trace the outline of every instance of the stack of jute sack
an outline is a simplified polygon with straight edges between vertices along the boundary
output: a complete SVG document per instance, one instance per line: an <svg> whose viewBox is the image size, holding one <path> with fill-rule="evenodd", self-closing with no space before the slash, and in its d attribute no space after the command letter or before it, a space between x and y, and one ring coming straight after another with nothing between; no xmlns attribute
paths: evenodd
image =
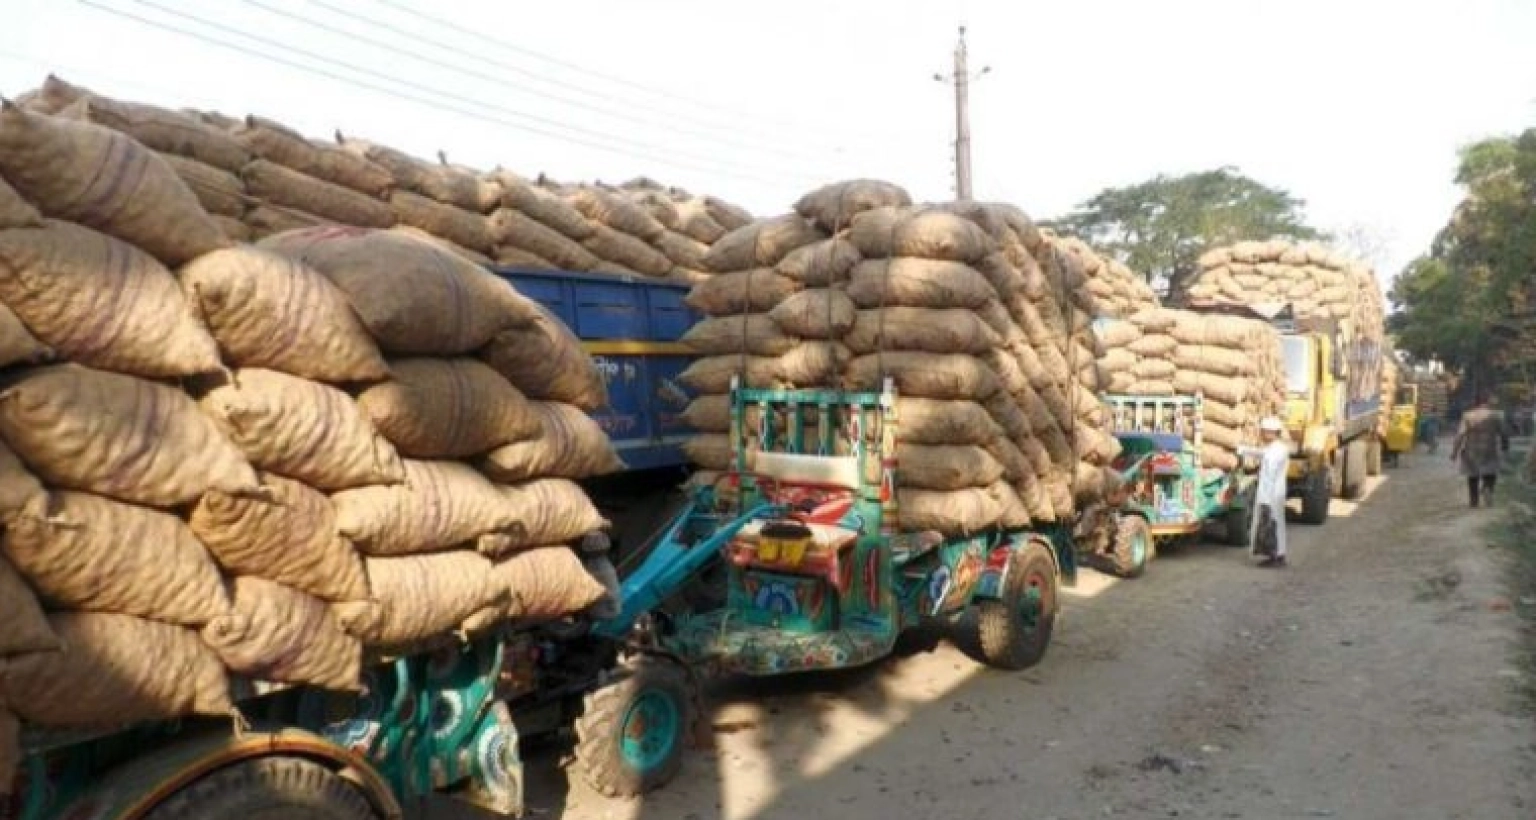
<svg viewBox="0 0 1536 820"><path fill-rule="evenodd" d="M695 196L641 178L621 186L563 185L541 178L533 182L505 169L484 173L449 162L441 151L435 163L337 131L333 140L310 138L278 122L254 115L238 119L211 112L183 111L112 99L52 76L21 100L27 110L89 121L126 133L162 154L219 224L225 235L236 241L255 240L284 231L327 224L392 229L432 239L474 263L653 277L692 283L702 277L702 256L722 234L751 220L750 213L715 198Z"/></svg>
<svg viewBox="0 0 1536 820"><path fill-rule="evenodd" d="M1102 256L1081 240L1070 237L1056 239L1047 231L1046 236L1058 242L1077 259L1088 279L1088 287L1095 299L1097 315L1103 317L1124 318L1142 309L1160 307L1160 300L1144 278L1119 261Z"/></svg>
<svg viewBox="0 0 1536 820"><path fill-rule="evenodd" d="M1264 416L1279 412L1284 402L1284 378L1280 337L1271 325L1261 320L1232 316L1211 315L1167 308L1148 308L1132 314L1127 320L1106 322L1099 331L1106 351L1101 363L1110 376L1109 393L1137 396L1201 396L1203 408L1202 464L1227 471L1238 466L1237 448L1258 443L1257 426Z"/></svg>
<svg viewBox="0 0 1536 820"><path fill-rule="evenodd" d="M1395 403L1398 389L1402 384L1402 372L1394 351L1389 348L1383 355L1381 375L1381 406L1378 418L1377 434L1384 441L1387 435L1391 419L1391 410Z"/></svg>
<svg viewBox="0 0 1536 820"><path fill-rule="evenodd" d="M728 470L733 459L727 390L734 375L746 386L818 387L877 391L888 376L900 392L897 468L898 501L902 528L955 534L1065 520L1102 495L1117 443L1106 431L1107 411L1069 362L1096 376L1093 351L1072 349L1091 339L1091 320L1068 298L1072 291L1089 300L1084 282L1065 282L1066 262L1051 265L1062 281L1052 282L1028 248L1044 242L1026 216L1012 206L963 203L914 206L905 190L887 182L856 180L823 187L804 196L791 214L755 222L721 237L705 259L714 276L693 289L688 302L709 316L682 339L702 356L680 378L699 394L684 416L701 433L688 444L689 455L706 471ZM746 424L785 426L785 419L759 419L753 412Z"/></svg>
<svg viewBox="0 0 1536 820"><path fill-rule="evenodd" d="M1298 319L1327 318L1350 322L1358 334L1379 340L1384 332L1385 308L1374 273L1368 267L1337 252L1315 244L1295 244L1277 240L1264 242L1242 242L1208 251L1199 260L1200 268L1185 286L1190 299L1231 301L1245 304L1289 303Z"/></svg>
<svg viewBox="0 0 1536 820"><path fill-rule="evenodd" d="M0 578L0 786L8 785L18 721L52 727L231 712L229 674L339 689L356 689L365 649L389 652L494 624L578 613L608 597L571 545L606 524L573 480L617 469L617 454L584 410L606 403L603 382L568 330L507 283L433 243L388 230L324 226L275 234L255 246L231 244L169 162L119 130L0 104Z"/></svg>
<svg viewBox="0 0 1536 820"><path fill-rule="evenodd" d="M1447 378L1438 374L1414 374L1411 379L1418 388L1418 412L1420 416L1429 416L1445 419L1449 411L1449 399L1453 386Z"/></svg>

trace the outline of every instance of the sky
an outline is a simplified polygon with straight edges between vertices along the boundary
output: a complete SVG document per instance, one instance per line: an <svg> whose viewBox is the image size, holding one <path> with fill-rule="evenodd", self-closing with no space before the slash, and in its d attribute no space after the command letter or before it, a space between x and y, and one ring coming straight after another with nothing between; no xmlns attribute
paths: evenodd
<svg viewBox="0 0 1536 820"><path fill-rule="evenodd" d="M1051 4L1032 0L777 0L770 2L676 0L0 0L0 95L15 96L37 86L49 72L110 97L274 118L317 138L341 131L426 157L571 181L621 182L640 175L733 201L763 216L786 212L801 194L820 183L863 176L895 180L920 201L953 197L954 90L934 76L951 74L957 29L965 24L972 72L991 69L971 85L974 196L1015 203L1040 219L1059 216L1105 187L1228 165L1305 200L1308 220L1327 231L1369 236L1383 284L1429 244L1460 196L1452 181L1459 146L1536 124L1536 0L1081 0Z"/></svg>

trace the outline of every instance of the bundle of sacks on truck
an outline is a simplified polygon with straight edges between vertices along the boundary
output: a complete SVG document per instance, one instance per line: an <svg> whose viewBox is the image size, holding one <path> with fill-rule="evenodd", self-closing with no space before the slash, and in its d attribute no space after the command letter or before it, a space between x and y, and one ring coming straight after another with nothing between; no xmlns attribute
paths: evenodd
<svg viewBox="0 0 1536 820"><path fill-rule="evenodd" d="M702 278L703 257L712 242L752 220L749 212L714 197L700 196L642 178L618 186L562 184L540 177L534 181L502 168L486 173L449 163L442 153L436 163L338 132L332 140L311 139L280 123L252 115L240 120L216 113L174 110L108 98L50 76L38 90L22 96L20 104L29 110L98 124L128 134L157 152L187 184L229 239L256 240L287 230L333 224L396 230L430 236L471 261L521 267L644 276L690 282Z"/></svg>
<svg viewBox="0 0 1536 820"><path fill-rule="evenodd" d="M622 467L605 436L584 411L606 403L604 385L570 331L503 280L431 242L393 231L348 227L305 228L273 234L254 245L232 243L167 160L125 134L73 117L43 115L4 103L0 121L0 625L0 788L10 783L19 722L52 727L232 712L230 675L353 690L365 658L497 625L561 617L614 602L574 547L607 524L574 481Z"/></svg>
<svg viewBox="0 0 1536 820"><path fill-rule="evenodd" d="M694 287L687 301L709 316L682 339L700 358L679 378L699 394L686 410L685 420L702 433L688 443L689 454L706 473L733 467L728 390L734 375L747 387L826 387L873 391L892 378L900 396L896 478L901 528L959 535L994 527L1020 527L1070 521L1075 512L1102 499L1114 474L1106 468L1118 453L1118 442L1107 432L1108 410L1099 398L1098 348L1092 325L1097 305L1078 255L1043 233L1015 206L969 203L914 205L906 191L891 183L859 180L829 185L805 195L789 214L753 223L721 237L704 259L713 276ZM750 416L747 425L787 423ZM756 446L757 437L748 430L746 447Z"/></svg>

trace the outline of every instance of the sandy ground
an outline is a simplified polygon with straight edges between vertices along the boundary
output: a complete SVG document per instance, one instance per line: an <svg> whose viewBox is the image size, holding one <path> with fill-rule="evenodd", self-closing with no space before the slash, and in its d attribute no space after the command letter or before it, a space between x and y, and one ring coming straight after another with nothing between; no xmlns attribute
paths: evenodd
<svg viewBox="0 0 1536 820"><path fill-rule="evenodd" d="M1521 696L1515 619L1501 580L1501 552L1489 547L1478 530L1496 511L1466 509L1460 481L1443 455L1412 457L1374 482L1360 503L1335 502L1333 521L1321 528L1290 524L1291 567L1278 571L1256 569L1243 551L1203 544L1162 555L1144 578L1122 583L1085 571L1043 664L1022 674L987 671L948 644L919 646L875 668L842 674L731 684L713 694L717 749L691 752L679 780L642 800L611 801L592 794L549 753L530 759L528 804L534 816L570 820L747 820L751 818L1040 818L1461 818L1526 820L1536 816L1535 731Z"/></svg>

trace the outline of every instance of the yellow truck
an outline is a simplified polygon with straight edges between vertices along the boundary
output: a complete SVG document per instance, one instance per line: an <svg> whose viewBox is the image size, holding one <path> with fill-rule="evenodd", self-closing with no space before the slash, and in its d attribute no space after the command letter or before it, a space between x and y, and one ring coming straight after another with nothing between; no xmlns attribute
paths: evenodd
<svg viewBox="0 0 1536 820"><path fill-rule="evenodd" d="M1397 388L1386 427L1386 435L1384 446L1387 462L1393 466L1397 465L1402 454L1412 452L1416 442L1418 425L1418 386L1414 384L1403 384Z"/></svg>

